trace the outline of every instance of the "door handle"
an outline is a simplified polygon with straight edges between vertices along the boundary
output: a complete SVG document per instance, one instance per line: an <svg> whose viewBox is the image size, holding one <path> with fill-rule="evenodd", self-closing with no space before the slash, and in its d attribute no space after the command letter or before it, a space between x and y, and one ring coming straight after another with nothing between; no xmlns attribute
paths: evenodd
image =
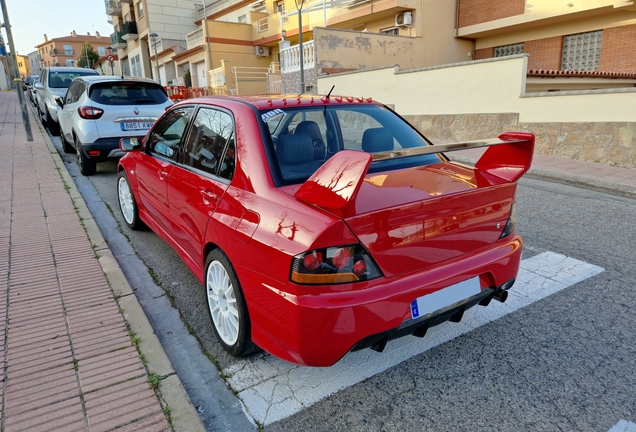
<svg viewBox="0 0 636 432"><path fill-rule="evenodd" d="M204 190L200 191L200 192L203 198L205 204L210 204L215 203L218 199L217 195L211 192Z"/></svg>
<svg viewBox="0 0 636 432"><path fill-rule="evenodd" d="M166 171L161 170L159 171L158 172L159 176L161 180L165 180L168 176L168 172Z"/></svg>

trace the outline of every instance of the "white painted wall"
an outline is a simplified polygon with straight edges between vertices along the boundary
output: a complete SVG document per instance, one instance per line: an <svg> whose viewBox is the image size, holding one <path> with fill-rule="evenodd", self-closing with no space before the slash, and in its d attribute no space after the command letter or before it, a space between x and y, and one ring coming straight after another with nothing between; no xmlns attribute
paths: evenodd
<svg viewBox="0 0 636 432"><path fill-rule="evenodd" d="M406 71L398 71L399 67L394 67L318 77L318 94L326 94L335 85L333 94L371 97L386 104L392 104L397 112L404 115L429 115L495 113L519 113L519 122L636 122L636 88L624 89L524 94L527 65L527 54L500 59L492 59Z"/></svg>

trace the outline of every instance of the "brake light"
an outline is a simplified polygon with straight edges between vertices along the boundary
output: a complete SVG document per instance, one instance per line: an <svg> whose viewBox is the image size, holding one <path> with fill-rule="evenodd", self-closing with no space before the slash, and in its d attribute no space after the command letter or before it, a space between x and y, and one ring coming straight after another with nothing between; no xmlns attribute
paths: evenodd
<svg viewBox="0 0 636 432"><path fill-rule="evenodd" d="M78 113L81 118L86 119L98 119L102 116L104 111L101 109L88 106L82 106L78 108Z"/></svg>
<svg viewBox="0 0 636 432"><path fill-rule="evenodd" d="M370 280L382 276L381 272L367 251L359 244L350 245L320 249L306 252L295 256L292 261L291 281L301 284L316 284L321 285L356 282Z"/></svg>

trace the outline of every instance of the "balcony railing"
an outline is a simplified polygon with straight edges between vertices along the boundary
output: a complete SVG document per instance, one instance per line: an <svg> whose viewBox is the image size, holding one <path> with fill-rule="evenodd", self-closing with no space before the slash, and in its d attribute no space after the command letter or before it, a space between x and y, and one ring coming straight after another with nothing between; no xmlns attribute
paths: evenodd
<svg viewBox="0 0 636 432"><path fill-rule="evenodd" d="M224 68L223 67L219 67L219 68L214 69L209 72L211 79L211 86L214 88L222 86L226 84L226 76L224 72Z"/></svg>
<svg viewBox="0 0 636 432"><path fill-rule="evenodd" d="M208 15L215 13L242 1L240 0L217 0L215 1L205 1L206 6L205 11ZM195 12L197 21L204 18L204 9L202 5L197 5Z"/></svg>
<svg viewBox="0 0 636 432"><path fill-rule="evenodd" d="M122 31L121 30L122 35L122 39L127 40L134 40L138 38L137 27L136 22L132 21L126 21L121 25Z"/></svg>
<svg viewBox="0 0 636 432"><path fill-rule="evenodd" d="M280 51L281 65L281 73L288 73L300 71L300 50L298 44ZM315 43L313 40L303 43L303 69L305 70L315 68L316 64L315 57L316 56L315 49Z"/></svg>
<svg viewBox="0 0 636 432"><path fill-rule="evenodd" d="M186 39L187 49L191 49L198 46L203 45L204 41L203 33L203 29L199 27L199 29L189 33L186 35Z"/></svg>
<svg viewBox="0 0 636 432"><path fill-rule="evenodd" d="M118 31L113 33L110 36L111 42L111 46L115 49L121 49L126 48L127 44L126 41L122 39L122 31Z"/></svg>
<svg viewBox="0 0 636 432"><path fill-rule="evenodd" d="M121 14L121 5L119 0L105 0L106 15L110 15L115 16Z"/></svg>

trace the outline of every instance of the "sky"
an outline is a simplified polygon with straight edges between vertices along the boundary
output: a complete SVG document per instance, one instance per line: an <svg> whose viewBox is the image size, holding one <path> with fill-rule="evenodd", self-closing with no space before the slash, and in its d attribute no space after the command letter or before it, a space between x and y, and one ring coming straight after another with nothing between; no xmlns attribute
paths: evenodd
<svg viewBox="0 0 636 432"><path fill-rule="evenodd" d="M101 35L109 38L114 31L112 25L108 23L104 0L4 0L6 5L12 30L14 41L18 54L25 55L36 50L35 46L44 42L44 33L50 39L70 35L74 29L79 35L89 33L93 36L97 30ZM5 30L2 34L9 52L8 41Z"/></svg>

